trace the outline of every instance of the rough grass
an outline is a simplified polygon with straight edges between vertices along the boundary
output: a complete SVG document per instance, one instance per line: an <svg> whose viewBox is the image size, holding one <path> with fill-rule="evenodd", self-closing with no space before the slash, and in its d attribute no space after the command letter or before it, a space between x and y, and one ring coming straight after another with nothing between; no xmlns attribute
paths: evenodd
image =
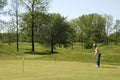
<svg viewBox="0 0 120 80"><path fill-rule="evenodd" d="M81 45L78 43L74 43L74 46L73 51L71 47L66 48L62 48L56 47L55 52L56 53L51 53L49 47L46 48L45 46L41 46L40 44L36 43L35 46L35 52L31 52L31 43L20 42L19 45L19 52L16 51L16 43L12 43L9 47L7 44L0 44L0 59L8 59L6 60L11 59L17 59L21 58L20 59L24 57L25 59L30 60L49 60L66 61L73 61L82 62L95 63L95 59L97 58L93 57L94 51L94 49L82 49ZM115 65L120 65L120 46L111 44L106 46L101 44L99 44L99 46L97 47L99 47L102 54L102 58L103 58L101 62L103 63Z"/></svg>
<svg viewBox="0 0 120 80"><path fill-rule="evenodd" d="M21 60L15 60L11 61L7 60L0 60L0 80L97 80L120 80L120 66L112 66L103 64L102 63L101 68L95 68L95 64L91 63L76 62L62 61L50 61L34 60L25 60L24 63L24 73L23 70L23 61Z"/></svg>

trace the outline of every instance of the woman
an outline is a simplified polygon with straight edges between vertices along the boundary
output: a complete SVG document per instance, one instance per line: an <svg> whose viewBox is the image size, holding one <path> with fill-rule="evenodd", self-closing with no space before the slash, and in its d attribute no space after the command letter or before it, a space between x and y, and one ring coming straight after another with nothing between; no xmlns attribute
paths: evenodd
<svg viewBox="0 0 120 80"><path fill-rule="evenodd" d="M97 58L96 62L96 66L97 68L100 67L100 62L101 54L96 44L94 42L93 47L95 48L95 52L94 56L98 57Z"/></svg>

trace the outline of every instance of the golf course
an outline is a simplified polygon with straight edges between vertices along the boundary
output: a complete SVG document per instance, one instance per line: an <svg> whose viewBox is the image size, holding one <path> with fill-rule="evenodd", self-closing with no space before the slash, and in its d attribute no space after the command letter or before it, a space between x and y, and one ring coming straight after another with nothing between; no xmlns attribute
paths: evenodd
<svg viewBox="0 0 120 80"><path fill-rule="evenodd" d="M105 0L0 0L0 80L120 80L120 10L119 12L120 6L120 0Z"/></svg>
<svg viewBox="0 0 120 80"><path fill-rule="evenodd" d="M101 68L96 68L95 65L96 64L90 63L77 62L61 61L55 61L39 60L24 60L24 67L23 65L23 61L21 60L14 60L8 61L10 60L3 60L5 61L0 61L0 80L97 80L95 79L100 80L120 80L120 66L114 66L103 64L102 63Z"/></svg>
<svg viewBox="0 0 120 80"><path fill-rule="evenodd" d="M1 54L0 55L0 80L97 80L120 80L120 56L120 47L116 45L112 45L104 46L100 44L99 45L100 49L102 53L101 63L101 67L100 68L96 68L96 59L93 55L94 50L92 49L82 49L80 45L77 43L74 44L74 48L72 51L71 47L67 48L56 48L54 54L47 51L50 49L41 46L36 43L36 52L32 53L29 49L30 47L30 43L21 43L20 47L21 51L19 52L17 52L14 50L15 44L11 44L11 46L9 46L6 44L1 44L0 49Z"/></svg>

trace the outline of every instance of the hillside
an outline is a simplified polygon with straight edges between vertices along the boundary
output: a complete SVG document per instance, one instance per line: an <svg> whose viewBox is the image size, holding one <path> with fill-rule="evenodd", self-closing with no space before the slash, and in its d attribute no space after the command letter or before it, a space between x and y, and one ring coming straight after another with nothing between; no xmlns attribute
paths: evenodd
<svg viewBox="0 0 120 80"><path fill-rule="evenodd" d="M93 57L94 51L94 49L82 49L80 45L79 44L75 44L74 47L73 51L71 48L64 49L66 48L60 48L55 51L59 52L53 55L50 55L42 57L42 59L52 60L56 60L69 61L75 61L90 62L95 63L95 59L97 58ZM115 45L111 44L107 46L103 45L105 46L101 45L99 45L100 50L102 54L101 63L111 64L116 65L120 65L120 46Z"/></svg>
<svg viewBox="0 0 120 80"><path fill-rule="evenodd" d="M93 57L94 51L94 49L82 49L79 43L75 43L74 46L73 51L71 47L65 48L61 48L57 47L55 50L55 53L53 54L49 52L50 48L47 48L36 43L35 45L36 47L36 52L32 53L31 50L31 44L29 43L20 43L20 51L18 52L16 52L15 46L17 45L15 44L11 44L13 45L9 46L6 44L0 44L0 59L15 59L20 58L20 59L24 57L25 59L30 60L47 60L64 61L77 61L86 62L95 63L95 59L97 58ZM101 45L97 46L99 47L102 54L101 63L112 64L116 65L120 65L120 46L111 44L107 46L99 44Z"/></svg>
<svg viewBox="0 0 120 80"><path fill-rule="evenodd" d="M16 52L14 48L15 47L10 46L6 44L0 43L0 59L3 59L1 60L6 59L16 59Z"/></svg>

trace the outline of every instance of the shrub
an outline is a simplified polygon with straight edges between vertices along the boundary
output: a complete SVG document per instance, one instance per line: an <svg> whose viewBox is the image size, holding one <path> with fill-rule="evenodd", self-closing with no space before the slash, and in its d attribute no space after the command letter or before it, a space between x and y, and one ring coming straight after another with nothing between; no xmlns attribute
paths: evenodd
<svg viewBox="0 0 120 80"><path fill-rule="evenodd" d="M94 44L91 42L87 42L84 44L84 48L86 49L90 49L94 46L91 46Z"/></svg>

